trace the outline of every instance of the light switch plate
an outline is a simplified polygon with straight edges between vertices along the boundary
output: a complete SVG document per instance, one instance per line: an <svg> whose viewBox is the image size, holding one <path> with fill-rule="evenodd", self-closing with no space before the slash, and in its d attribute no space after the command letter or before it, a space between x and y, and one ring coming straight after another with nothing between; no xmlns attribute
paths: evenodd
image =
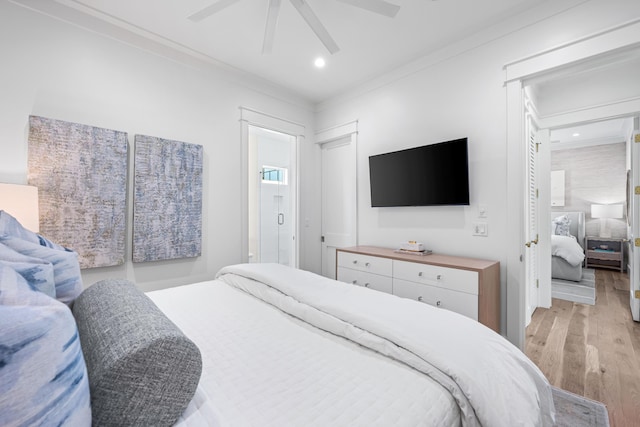
<svg viewBox="0 0 640 427"><path fill-rule="evenodd" d="M487 212L487 206L483 204L480 204L478 207L478 217L481 218L486 218L488 213Z"/></svg>
<svg viewBox="0 0 640 427"><path fill-rule="evenodd" d="M481 222L477 222L472 224L472 234L475 236L481 236L485 237L488 236L488 227L487 223Z"/></svg>

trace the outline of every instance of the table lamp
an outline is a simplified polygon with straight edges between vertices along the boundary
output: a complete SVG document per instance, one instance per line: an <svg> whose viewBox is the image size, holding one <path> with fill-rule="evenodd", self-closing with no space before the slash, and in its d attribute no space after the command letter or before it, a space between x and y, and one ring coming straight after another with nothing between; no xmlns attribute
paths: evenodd
<svg viewBox="0 0 640 427"><path fill-rule="evenodd" d="M38 196L38 189L34 186L0 183L0 210L3 210L15 218L26 228L34 232L39 232L39 219Z"/></svg>
<svg viewBox="0 0 640 427"><path fill-rule="evenodd" d="M591 207L591 218L600 218L601 222L600 229L600 237L609 238L611 237L611 230L607 226L607 219L610 218L620 219L623 218L623 204L612 204L608 205L598 204L592 204Z"/></svg>

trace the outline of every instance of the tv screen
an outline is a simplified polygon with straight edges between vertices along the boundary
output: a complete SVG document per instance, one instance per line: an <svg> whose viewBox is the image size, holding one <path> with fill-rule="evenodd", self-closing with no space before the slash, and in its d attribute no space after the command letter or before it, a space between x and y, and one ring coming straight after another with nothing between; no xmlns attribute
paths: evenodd
<svg viewBox="0 0 640 427"><path fill-rule="evenodd" d="M417 206L450 205L469 205L468 149L467 144L467 138L458 139L369 157L369 165L372 207Z"/></svg>

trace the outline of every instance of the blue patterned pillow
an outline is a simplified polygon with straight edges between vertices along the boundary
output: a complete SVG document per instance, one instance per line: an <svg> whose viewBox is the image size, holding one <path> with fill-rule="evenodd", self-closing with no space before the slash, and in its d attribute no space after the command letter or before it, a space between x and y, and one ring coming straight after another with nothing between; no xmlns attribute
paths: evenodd
<svg viewBox="0 0 640 427"><path fill-rule="evenodd" d="M11 236L0 236L0 242L12 249L24 255L50 262L53 266L56 299L66 304L70 305L77 296L81 293L83 289L78 258L77 253L72 251L55 249L15 237Z"/></svg>
<svg viewBox="0 0 640 427"><path fill-rule="evenodd" d="M557 217L552 220L552 234L564 236L571 236L570 231L570 226L571 222L570 218L566 215L561 216Z"/></svg>
<svg viewBox="0 0 640 427"><path fill-rule="evenodd" d="M18 237L25 240L29 241L33 243L40 243L39 239L37 234L25 228L11 215L4 211L0 210L0 235L5 235Z"/></svg>
<svg viewBox="0 0 640 427"><path fill-rule="evenodd" d="M56 294L55 290L54 273L53 265L47 261L23 255L1 243L0 244L0 261L3 261L21 275L25 279L32 290L42 292L51 297L55 298Z"/></svg>
<svg viewBox="0 0 640 427"><path fill-rule="evenodd" d="M0 260L0 317L3 325L0 329L0 426L30 425L52 425L91 426L91 411L88 378L75 321L68 307L43 293L31 290L23 277Z"/></svg>
<svg viewBox="0 0 640 427"><path fill-rule="evenodd" d="M53 242L41 235L24 228L13 216L4 211L0 210L0 236L13 236L33 243L37 243L43 246L58 250L67 251L71 251L71 250Z"/></svg>

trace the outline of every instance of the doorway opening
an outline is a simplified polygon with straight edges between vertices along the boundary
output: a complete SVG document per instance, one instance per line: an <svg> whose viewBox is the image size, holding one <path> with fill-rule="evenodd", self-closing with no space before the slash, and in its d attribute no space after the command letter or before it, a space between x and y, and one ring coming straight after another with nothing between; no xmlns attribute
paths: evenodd
<svg viewBox="0 0 640 427"><path fill-rule="evenodd" d="M297 221L296 212L297 197L295 189L296 175L295 165L296 153L296 137L287 134L249 125L248 130L248 242L249 248L248 262L253 263L276 263L296 267L296 252L295 233Z"/></svg>
<svg viewBox="0 0 640 427"><path fill-rule="evenodd" d="M578 245L568 246L572 241L554 234L552 252L561 254L562 244L575 251L576 258L558 257L553 260L551 281L552 297L594 306L596 297L595 269L610 269L622 272L627 271L628 250L627 245L628 230L627 225L627 171L631 169L630 141L634 128L634 116L584 123L572 124L568 126L551 130L551 217L546 219L554 224L566 216L582 222L576 231L580 231L575 240ZM578 264L577 255L583 255L582 262ZM551 226L552 234L558 230Z"/></svg>
<svg viewBox="0 0 640 427"><path fill-rule="evenodd" d="M639 36L640 21L633 21L583 39L516 61L505 66L507 101L508 178L507 189L509 207L515 215L509 225L510 234L509 243L510 251L507 258L507 336L511 342L522 348L524 343L528 290L532 283L526 274L527 242L525 231L527 205L524 197L527 181L521 169L527 163L526 146L523 142L525 115L525 87L532 86L530 91L538 120L538 128L548 130L578 123L584 123L636 114L640 109L640 82L634 69L640 59ZM550 305L552 295L540 292L550 300L542 302ZM540 217L549 217L550 209L547 214L539 210ZM634 208L633 217L635 222L637 212ZM541 208L547 208L548 204L541 204Z"/></svg>

